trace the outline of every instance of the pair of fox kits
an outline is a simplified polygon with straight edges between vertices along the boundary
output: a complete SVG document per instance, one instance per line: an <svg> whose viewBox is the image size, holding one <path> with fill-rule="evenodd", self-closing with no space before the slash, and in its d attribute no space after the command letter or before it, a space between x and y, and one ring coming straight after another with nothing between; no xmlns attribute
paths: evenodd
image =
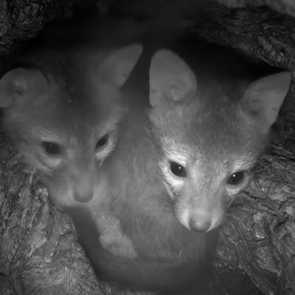
<svg viewBox="0 0 295 295"><path fill-rule="evenodd" d="M34 51L25 54L4 73L0 81L0 106L3 111L3 123L7 132L14 140L29 162L38 170L54 204L72 216L81 242L88 257L100 278L127 289L159 292L163 294L189 294L195 292L201 285L214 252L218 235L218 227L222 221L227 207L232 203L234 196L246 186L251 176L251 170L268 142L270 131L289 88L291 77L290 72L280 72L262 75L251 61L227 49L194 41L177 43L167 48L144 50L142 44L132 44L117 48L100 45L95 36L80 43L75 35L75 42L61 45L41 45ZM149 90L145 92L145 73L148 78Z"/></svg>

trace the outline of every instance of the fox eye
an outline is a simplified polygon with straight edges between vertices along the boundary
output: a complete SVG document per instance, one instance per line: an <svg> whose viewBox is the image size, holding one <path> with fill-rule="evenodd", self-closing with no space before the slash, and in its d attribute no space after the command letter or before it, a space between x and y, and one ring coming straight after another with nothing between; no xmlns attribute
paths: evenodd
<svg viewBox="0 0 295 295"><path fill-rule="evenodd" d="M180 177L186 177L186 172L185 168L181 165L175 162L170 162L170 170L175 176Z"/></svg>
<svg viewBox="0 0 295 295"><path fill-rule="evenodd" d="M109 138L109 135L107 134L105 135L98 140L95 147L96 151L98 149L100 149L105 146L108 142Z"/></svg>
<svg viewBox="0 0 295 295"><path fill-rule="evenodd" d="M239 171L237 172L236 172L230 175L227 180L226 183L230 185L236 186L242 183L245 177L245 172L243 171Z"/></svg>
<svg viewBox="0 0 295 295"><path fill-rule="evenodd" d="M61 148L59 144L52 142L42 142L42 145L46 153L50 155L59 155L61 152Z"/></svg>

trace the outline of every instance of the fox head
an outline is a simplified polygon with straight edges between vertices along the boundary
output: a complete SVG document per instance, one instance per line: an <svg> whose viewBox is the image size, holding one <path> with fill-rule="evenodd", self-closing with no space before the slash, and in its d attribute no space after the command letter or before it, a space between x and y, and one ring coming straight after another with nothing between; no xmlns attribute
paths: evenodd
<svg viewBox="0 0 295 295"><path fill-rule="evenodd" d="M225 210L232 202L236 194L245 188L250 179L252 168L267 144L270 130L278 115L279 110L288 91L291 80L291 75L288 71L264 77L247 84L235 98L225 96L220 90L216 91L211 87L198 87L198 82L196 76L185 62L176 54L167 50L160 50L152 57L150 69L150 103L152 107L149 113L149 117L160 154L159 165L166 188L173 201L175 214L179 221L188 229L203 232L210 231L221 224Z"/></svg>
<svg viewBox="0 0 295 295"><path fill-rule="evenodd" d="M51 59L46 56L33 67L13 69L4 74L0 81L0 106L4 114L3 123L8 135L13 139L30 164L40 172L41 178L48 189L51 200L60 208L76 202L87 202L92 198L97 185L99 167L115 148L118 135L117 127L126 109L120 103L120 89L127 79L142 51L142 45L131 45L111 52L82 52L82 49L70 57L63 56L58 62L58 56Z"/></svg>

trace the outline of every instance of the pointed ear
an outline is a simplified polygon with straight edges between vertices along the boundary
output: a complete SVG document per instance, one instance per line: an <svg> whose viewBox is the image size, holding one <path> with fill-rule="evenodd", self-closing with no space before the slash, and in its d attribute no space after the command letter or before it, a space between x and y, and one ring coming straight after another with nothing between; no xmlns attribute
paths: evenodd
<svg viewBox="0 0 295 295"><path fill-rule="evenodd" d="M197 82L194 74L187 64L176 54L171 51L167 50L159 50L153 57L151 61L150 72L149 70L150 78L150 103L153 107L161 105L168 101L181 102L185 100L197 91Z"/></svg>
<svg viewBox="0 0 295 295"><path fill-rule="evenodd" d="M242 103L246 104L249 112L254 114L259 121L259 123L264 131L268 132L273 123L276 121L280 108L287 94L290 87L291 81L291 72L283 72L264 77L257 80L251 83L247 88L242 99Z"/></svg>
<svg viewBox="0 0 295 295"><path fill-rule="evenodd" d="M130 74L137 62L143 50L143 46L138 44L134 44L129 46L122 48L114 52L108 56L103 62L101 66L100 70L107 79L110 82L120 88L127 80Z"/></svg>
<svg viewBox="0 0 295 295"><path fill-rule="evenodd" d="M8 72L1 78L0 83L0 108L4 108L9 106L15 103L23 102L26 98L39 95L43 93L47 90L49 85L47 80L41 72L37 70L18 68L19 69L14 69Z"/></svg>

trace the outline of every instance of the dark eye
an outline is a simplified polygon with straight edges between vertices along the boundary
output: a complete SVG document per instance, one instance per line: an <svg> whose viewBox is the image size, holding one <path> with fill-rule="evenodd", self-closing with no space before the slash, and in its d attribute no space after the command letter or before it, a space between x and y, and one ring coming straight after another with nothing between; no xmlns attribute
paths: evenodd
<svg viewBox="0 0 295 295"><path fill-rule="evenodd" d="M110 135L106 134L97 141L95 149L100 149L105 146L108 142L109 138L109 136Z"/></svg>
<svg viewBox="0 0 295 295"><path fill-rule="evenodd" d="M170 165L170 169L173 174L178 177L186 177L186 172L185 168L181 165L175 162L171 162Z"/></svg>
<svg viewBox="0 0 295 295"><path fill-rule="evenodd" d="M52 155L59 155L61 152L61 148L59 144L51 142L42 142L42 145L47 154Z"/></svg>
<svg viewBox="0 0 295 295"><path fill-rule="evenodd" d="M243 171L240 171L236 172L229 176L226 182L227 184L231 185L236 186L243 182L243 181L245 177L245 172Z"/></svg>

